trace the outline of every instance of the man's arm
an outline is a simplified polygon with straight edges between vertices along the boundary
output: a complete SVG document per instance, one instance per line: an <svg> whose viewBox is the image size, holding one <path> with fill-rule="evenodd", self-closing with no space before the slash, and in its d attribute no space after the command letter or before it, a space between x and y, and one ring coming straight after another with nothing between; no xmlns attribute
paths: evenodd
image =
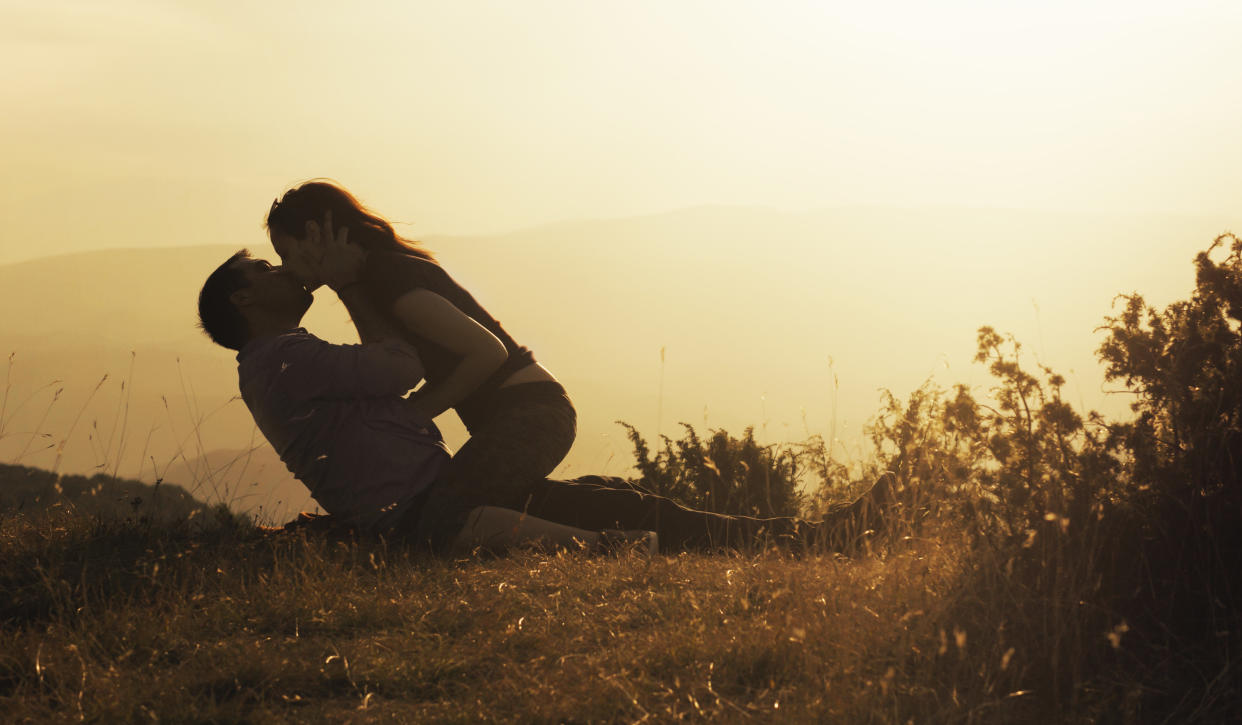
<svg viewBox="0 0 1242 725"><path fill-rule="evenodd" d="M426 372L415 349L395 337L378 342L356 345L331 344L306 333L301 339L289 340L279 351L281 362L280 384L300 399L342 399L401 396L419 384Z"/></svg>

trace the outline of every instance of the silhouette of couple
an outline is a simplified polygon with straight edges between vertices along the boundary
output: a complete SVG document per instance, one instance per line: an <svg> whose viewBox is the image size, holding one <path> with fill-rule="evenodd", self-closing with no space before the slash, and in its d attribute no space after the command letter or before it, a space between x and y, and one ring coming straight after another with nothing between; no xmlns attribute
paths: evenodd
<svg viewBox="0 0 1242 725"><path fill-rule="evenodd" d="M745 547L764 542L844 544L878 522L877 498L887 490L888 478L827 521L813 523L786 517L764 519L696 511L613 478L590 476L564 482L546 478L569 452L576 430L576 412L563 386L419 245L396 234L391 224L335 184L315 181L294 188L272 203L265 225L282 265L275 266L241 249L209 275L198 298L201 327L214 342L237 352L240 391L259 428L292 473L307 487L335 525L406 540L441 552L486 548L496 550L526 542L603 551L636 546L650 552ZM329 344L299 326L315 289L330 286L348 310L362 344ZM453 455L432 420L451 408L457 413L471 436Z"/></svg>

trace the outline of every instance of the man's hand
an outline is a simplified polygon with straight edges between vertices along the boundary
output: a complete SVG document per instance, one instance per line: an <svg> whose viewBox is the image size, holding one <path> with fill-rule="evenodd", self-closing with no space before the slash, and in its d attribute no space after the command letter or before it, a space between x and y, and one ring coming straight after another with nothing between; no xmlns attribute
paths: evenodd
<svg viewBox="0 0 1242 725"><path fill-rule="evenodd" d="M338 293L343 287L359 282L367 252L357 245L348 243L348 227L341 227L334 231L332 225L332 215L330 210L325 213L322 229L314 221L308 221L306 226L308 246L320 252L313 262L317 278Z"/></svg>

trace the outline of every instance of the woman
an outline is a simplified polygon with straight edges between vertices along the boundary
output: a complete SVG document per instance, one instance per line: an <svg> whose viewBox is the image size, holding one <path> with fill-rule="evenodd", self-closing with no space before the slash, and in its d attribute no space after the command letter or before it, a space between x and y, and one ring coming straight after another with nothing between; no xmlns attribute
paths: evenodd
<svg viewBox="0 0 1242 725"><path fill-rule="evenodd" d="M470 434L425 505L418 529L432 532L432 545L443 545L451 535L461 529L466 513L481 503L521 508L528 486L550 474L570 450L576 431L576 413L564 389L525 347L520 346L468 292L458 285L424 248L398 235L388 221L363 207L353 195L332 183L313 181L294 188L273 203L265 222L274 248L310 290L323 284L314 265L293 263L300 250L320 244L319 221L329 217L338 228L323 230L329 240L339 231L363 251L356 281L370 305L418 351L427 371L426 383L409 397L414 412L432 420L448 409L455 410Z"/></svg>

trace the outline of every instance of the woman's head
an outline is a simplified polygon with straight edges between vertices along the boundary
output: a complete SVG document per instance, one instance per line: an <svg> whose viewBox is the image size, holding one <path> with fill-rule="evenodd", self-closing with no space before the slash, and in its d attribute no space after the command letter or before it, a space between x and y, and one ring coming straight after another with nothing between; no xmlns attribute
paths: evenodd
<svg viewBox="0 0 1242 725"><path fill-rule="evenodd" d="M307 223L322 224L325 213L331 211L333 227L347 227L349 242L357 244L369 252L394 252L411 255L430 260L432 255L412 242L397 235L390 223L382 217L368 210L348 191L328 181L310 181L290 190L272 204L265 223L273 244L280 255L286 239L301 240L307 238Z"/></svg>

